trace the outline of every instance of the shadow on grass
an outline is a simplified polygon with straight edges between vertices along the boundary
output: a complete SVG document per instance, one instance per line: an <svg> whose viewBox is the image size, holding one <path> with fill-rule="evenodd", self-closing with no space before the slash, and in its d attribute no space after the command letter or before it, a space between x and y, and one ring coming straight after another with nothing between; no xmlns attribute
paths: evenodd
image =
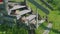
<svg viewBox="0 0 60 34"><path fill-rule="evenodd" d="M47 30L51 30L55 33L59 33L60 34L60 31L59 31L55 29L46 27L46 26L42 24L39 26L43 28L41 29Z"/></svg>
<svg viewBox="0 0 60 34"><path fill-rule="evenodd" d="M52 6L47 2L44 1L46 0L39 0L42 2L46 5L49 9L54 10Z"/></svg>
<svg viewBox="0 0 60 34"><path fill-rule="evenodd" d="M12 34L19 34L17 33L22 34L27 34L27 30L28 32L28 34L35 34L35 29L30 29L30 27L26 25L26 24L22 22L18 22L14 25L13 21L12 23L10 22L4 21L6 22L1 25L0 26L0 31L2 32L6 31L6 34L9 32L7 31L12 32ZM32 26L34 27L33 24ZM30 26L31 26L31 25L30 24ZM10 31L9 30L10 28Z"/></svg>
<svg viewBox="0 0 60 34"><path fill-rule="evenodd" d="M31 0L27 0L30 2L38 8L42 10L44 13L49 14L49 10L48 10L36 2L37 1Z"/></svg>

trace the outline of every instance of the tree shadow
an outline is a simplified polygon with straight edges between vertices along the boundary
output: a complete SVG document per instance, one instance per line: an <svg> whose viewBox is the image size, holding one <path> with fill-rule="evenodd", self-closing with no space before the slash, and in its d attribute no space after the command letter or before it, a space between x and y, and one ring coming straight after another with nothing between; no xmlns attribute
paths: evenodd
<svg viewBox="0 0 60 34"><path fill-rule="evenodd" d="M58 29L49 28L42 24L39 26L43 28L41 29L47 30L51 30L55 33L56 33L60 34L60 31L56 30Z"/></svg>
<svg viewBox="0 0 60 34"><path fill-rule="evenodd" d="M39 0L42 2L46 5L49 9L54 10L52 6L47 2L44 1L46 0Z"/></svg>
<svg viewBox="0 0 60 34"><path fill-rule="evenodd" d="M42 10L44 13L49 14L49 10L48 10L36 2L37 1L31 0L27 0L30 2L38 8Z"/></svg>

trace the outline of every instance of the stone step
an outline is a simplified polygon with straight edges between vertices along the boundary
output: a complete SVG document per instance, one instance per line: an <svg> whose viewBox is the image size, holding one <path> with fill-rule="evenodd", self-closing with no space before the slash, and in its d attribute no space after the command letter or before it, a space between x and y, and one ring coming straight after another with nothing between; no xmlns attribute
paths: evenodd
<svg viewBox="0 0 60 34"><path fill-rule="evenodd" d="M12 6L14 7L9 10L16 10L17 9L26 7L27 6L16 5L14 6Z"/></svg>
<svg viewBox="0 0 60 34"><path fill-rule="evenodd" d="M37 16L35 15L31 15L25 18L30 21L31 20L35 18Z"/></svg>
<svg viewBox="0 0 60 34"><path fill-rule="evenodd" d="M21 16L22 15L26 14L27 13L31 12L31 10L25 10L21 11L18 11L17 14L13 15L9 15L11 16L15 16L19 19Z"/></svg>

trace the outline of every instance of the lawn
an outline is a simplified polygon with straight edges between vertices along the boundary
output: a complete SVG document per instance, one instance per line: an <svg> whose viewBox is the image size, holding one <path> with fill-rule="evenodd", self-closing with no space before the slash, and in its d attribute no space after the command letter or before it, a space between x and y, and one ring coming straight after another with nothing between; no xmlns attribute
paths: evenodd
<svg viewBox="0 0 60 34"><path fill-rule="evenodd" d="M49 12L48 18L49 16L49 20L50 22L51 20L53 25L51 30L49 34L60 34L60 12L57 10L53 10L53 11L49 9L45 6L43 5L45 4L43 4L38 0L34 0L37 2L41 5L43 6L47 9L48 9L50 13ZM43 12L41 11L43 10L39 9L35 6L31 3L29 3L29 5L33 10L37 11L38 11L41 16L42 18L42 16L46 16L47 15ZM37 34L42 34L42 33L44 29L41 28L43 27L39 27L37 31L36 30ZM56 9L55 6L54 8ZM37 10L35 9L37 8Z"/></svg>
<svg viewBox="0 0 60 34"><path fill-rule="evenodd" d="M49 21L50 19L53 23L53 26L51 32L50 30L50 34L60 34L60 30L59 32L60 28L60 12L58 11L52 11L49 15Z"/></svg>

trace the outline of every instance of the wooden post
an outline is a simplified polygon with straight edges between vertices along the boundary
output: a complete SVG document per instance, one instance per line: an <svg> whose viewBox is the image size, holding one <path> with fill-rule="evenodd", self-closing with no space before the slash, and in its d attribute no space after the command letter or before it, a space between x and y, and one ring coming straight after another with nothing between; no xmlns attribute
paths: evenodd
<svg viewBox="0 0 60 34"><path fill-rule="evenodd" d="M4 0L5 10L8 14L9 9L8 4L8 0Z"/></svg>
<svg viewBox="0 0 60 34"><path fill-rule="evenodd" d="M48 17L48 16L47 14L45 21L46 19L46 22L49 22Z"/></svg>
<svg viewBox="0 0 60 34"><path fill-rule="evenodd" d="M38 30L38 12L36 7L36 27Z"/></svg>
<svg viewBox="0 0 60 34"><path fill-rule="evenodd" d="M28 5L26 4L27 0L24 0L25 5Z"/></svg>

